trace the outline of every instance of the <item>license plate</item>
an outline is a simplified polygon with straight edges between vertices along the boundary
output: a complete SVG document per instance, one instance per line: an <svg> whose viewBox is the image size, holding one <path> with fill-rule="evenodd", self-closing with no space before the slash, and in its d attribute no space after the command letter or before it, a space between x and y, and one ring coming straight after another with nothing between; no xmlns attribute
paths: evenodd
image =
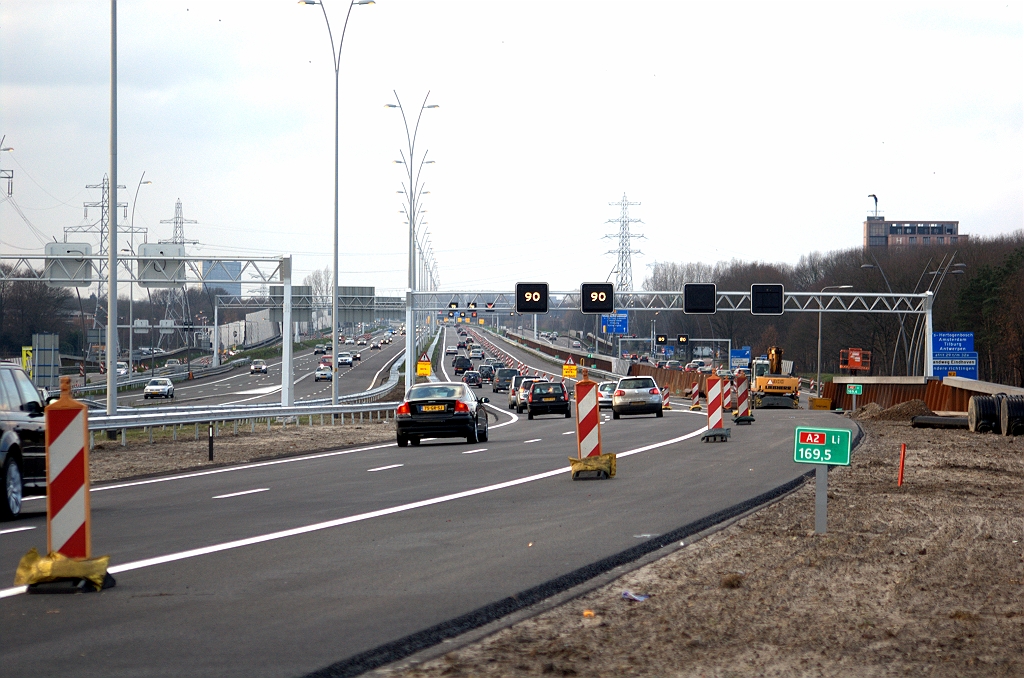
<svg viewBox="0 0 1024 678"><path fill-rule="evenodd" d="M546 402L553 402L557 399L553 397L546 397L548 398L543 398L543 401Z"/></svg>
<svg viewBox="0 0 1024 678"><path fill-rule="evenodd" d="M421 407L421 412L433 412L444 411L447 407L444 405L426 405Z"/></svg>
<svg viewBox="0 0 1024 678"><path fill-rule="evenodd" d="M631 404L634 405L642 405L646 404L646 402L641 400L642 401L631 401Z"/></svg>

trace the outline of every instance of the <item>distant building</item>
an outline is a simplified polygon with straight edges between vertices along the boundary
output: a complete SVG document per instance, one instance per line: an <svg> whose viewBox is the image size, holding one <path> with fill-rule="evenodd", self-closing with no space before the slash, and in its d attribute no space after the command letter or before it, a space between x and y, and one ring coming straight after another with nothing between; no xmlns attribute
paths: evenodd
<svg viewBox="0 0 1024 678"><path fill-rule="evenodd" d="M950 221L922 222L918 221L888 220L881 216L868 216L863 225L864 247L913 247L917 246L963 244L969 236L959 234L959 221Z"/></svg>
<svg viewBox="0 0 1024 678"><path fill-rule="evenodd" d="M239 280L241 275L241 262L235 261L210 261L204 260L202 266L203 275L204 279L222 280ZM208 287L213 290L223 289L227 294L241 296L241 282L211 282L208 286L204 284L204 291Z"/></svg>

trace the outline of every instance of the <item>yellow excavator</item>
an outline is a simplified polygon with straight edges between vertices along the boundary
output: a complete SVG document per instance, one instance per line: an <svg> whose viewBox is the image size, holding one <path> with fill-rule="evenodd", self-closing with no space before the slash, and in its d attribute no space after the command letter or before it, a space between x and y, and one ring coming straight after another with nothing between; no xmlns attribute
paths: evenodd
<svg viewBox="0 0 1024 678"><path fill-rule="evenodd" d="M768 349L768 354L752 361L752 369L753 387L751 395L754 408L776 408L799 409L799 378L793 375L793 361L783 361L783 348L773 346Z"/></svg>

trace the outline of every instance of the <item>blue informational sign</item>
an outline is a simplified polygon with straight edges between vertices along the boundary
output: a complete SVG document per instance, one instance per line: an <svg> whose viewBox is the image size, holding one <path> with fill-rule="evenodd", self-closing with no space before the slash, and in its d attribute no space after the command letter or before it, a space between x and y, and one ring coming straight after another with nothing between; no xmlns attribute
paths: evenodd
<svg viewBox="0 0 1024 678"><path fill-rule="evenodd" d="M608 334L628 334L628 318L627 311L623 310L611 315L601 315L602 332Z"/></svg>
<svg viewBox="0 0 1024 678"><path fill-rule="evenodd" d="M950 354L957 353L969 353L974 352L974 332L935 332L932 334L933 354L946 353Z"/></svg>
<svg viewBox="0 0 1024 678"><path fill-rule="evenodd" d="M750 347L743 347L739 349L732 349L730 353L730 367L734 369L742 367L748 367L751 359L751 352Z"/></svg>
<svg viewBox="0 0 1024 678"><path fill-rule="evenodd" d="M665 346L663 347L664 351L665 356L673 356L675 352L675 348L672 346Z"/></svg>
<svg viewBox="0 0 1024 678"><path fill-rule="evenodd" d="M964 352L962 353L933 353L933 376L939 377L954 376L978 380L978 352Z"/></svg>

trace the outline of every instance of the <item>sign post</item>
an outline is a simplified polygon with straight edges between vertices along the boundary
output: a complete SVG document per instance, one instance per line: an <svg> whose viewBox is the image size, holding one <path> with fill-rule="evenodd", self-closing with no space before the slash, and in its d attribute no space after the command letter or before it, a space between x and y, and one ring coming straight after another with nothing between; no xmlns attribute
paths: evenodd
<svg viewBox="0 0 1024 678"><path fill-rule="evenodd" d="M846 389L846 393L852 396L852 405L851 409L855 411L857 408L856 402L857 396L863 394L863 386L860 384L847 384Z"/></svg>
<svg viewBox="0 0 1024 678"><path fill-rule="evenodd" d="M827 527L827 474L829 465L850 466L851 432L846 429L834 429L799 427L795 428L794 452L794 462L815 465L816 478L815 515L815 534L825 534Z"/></svg>

